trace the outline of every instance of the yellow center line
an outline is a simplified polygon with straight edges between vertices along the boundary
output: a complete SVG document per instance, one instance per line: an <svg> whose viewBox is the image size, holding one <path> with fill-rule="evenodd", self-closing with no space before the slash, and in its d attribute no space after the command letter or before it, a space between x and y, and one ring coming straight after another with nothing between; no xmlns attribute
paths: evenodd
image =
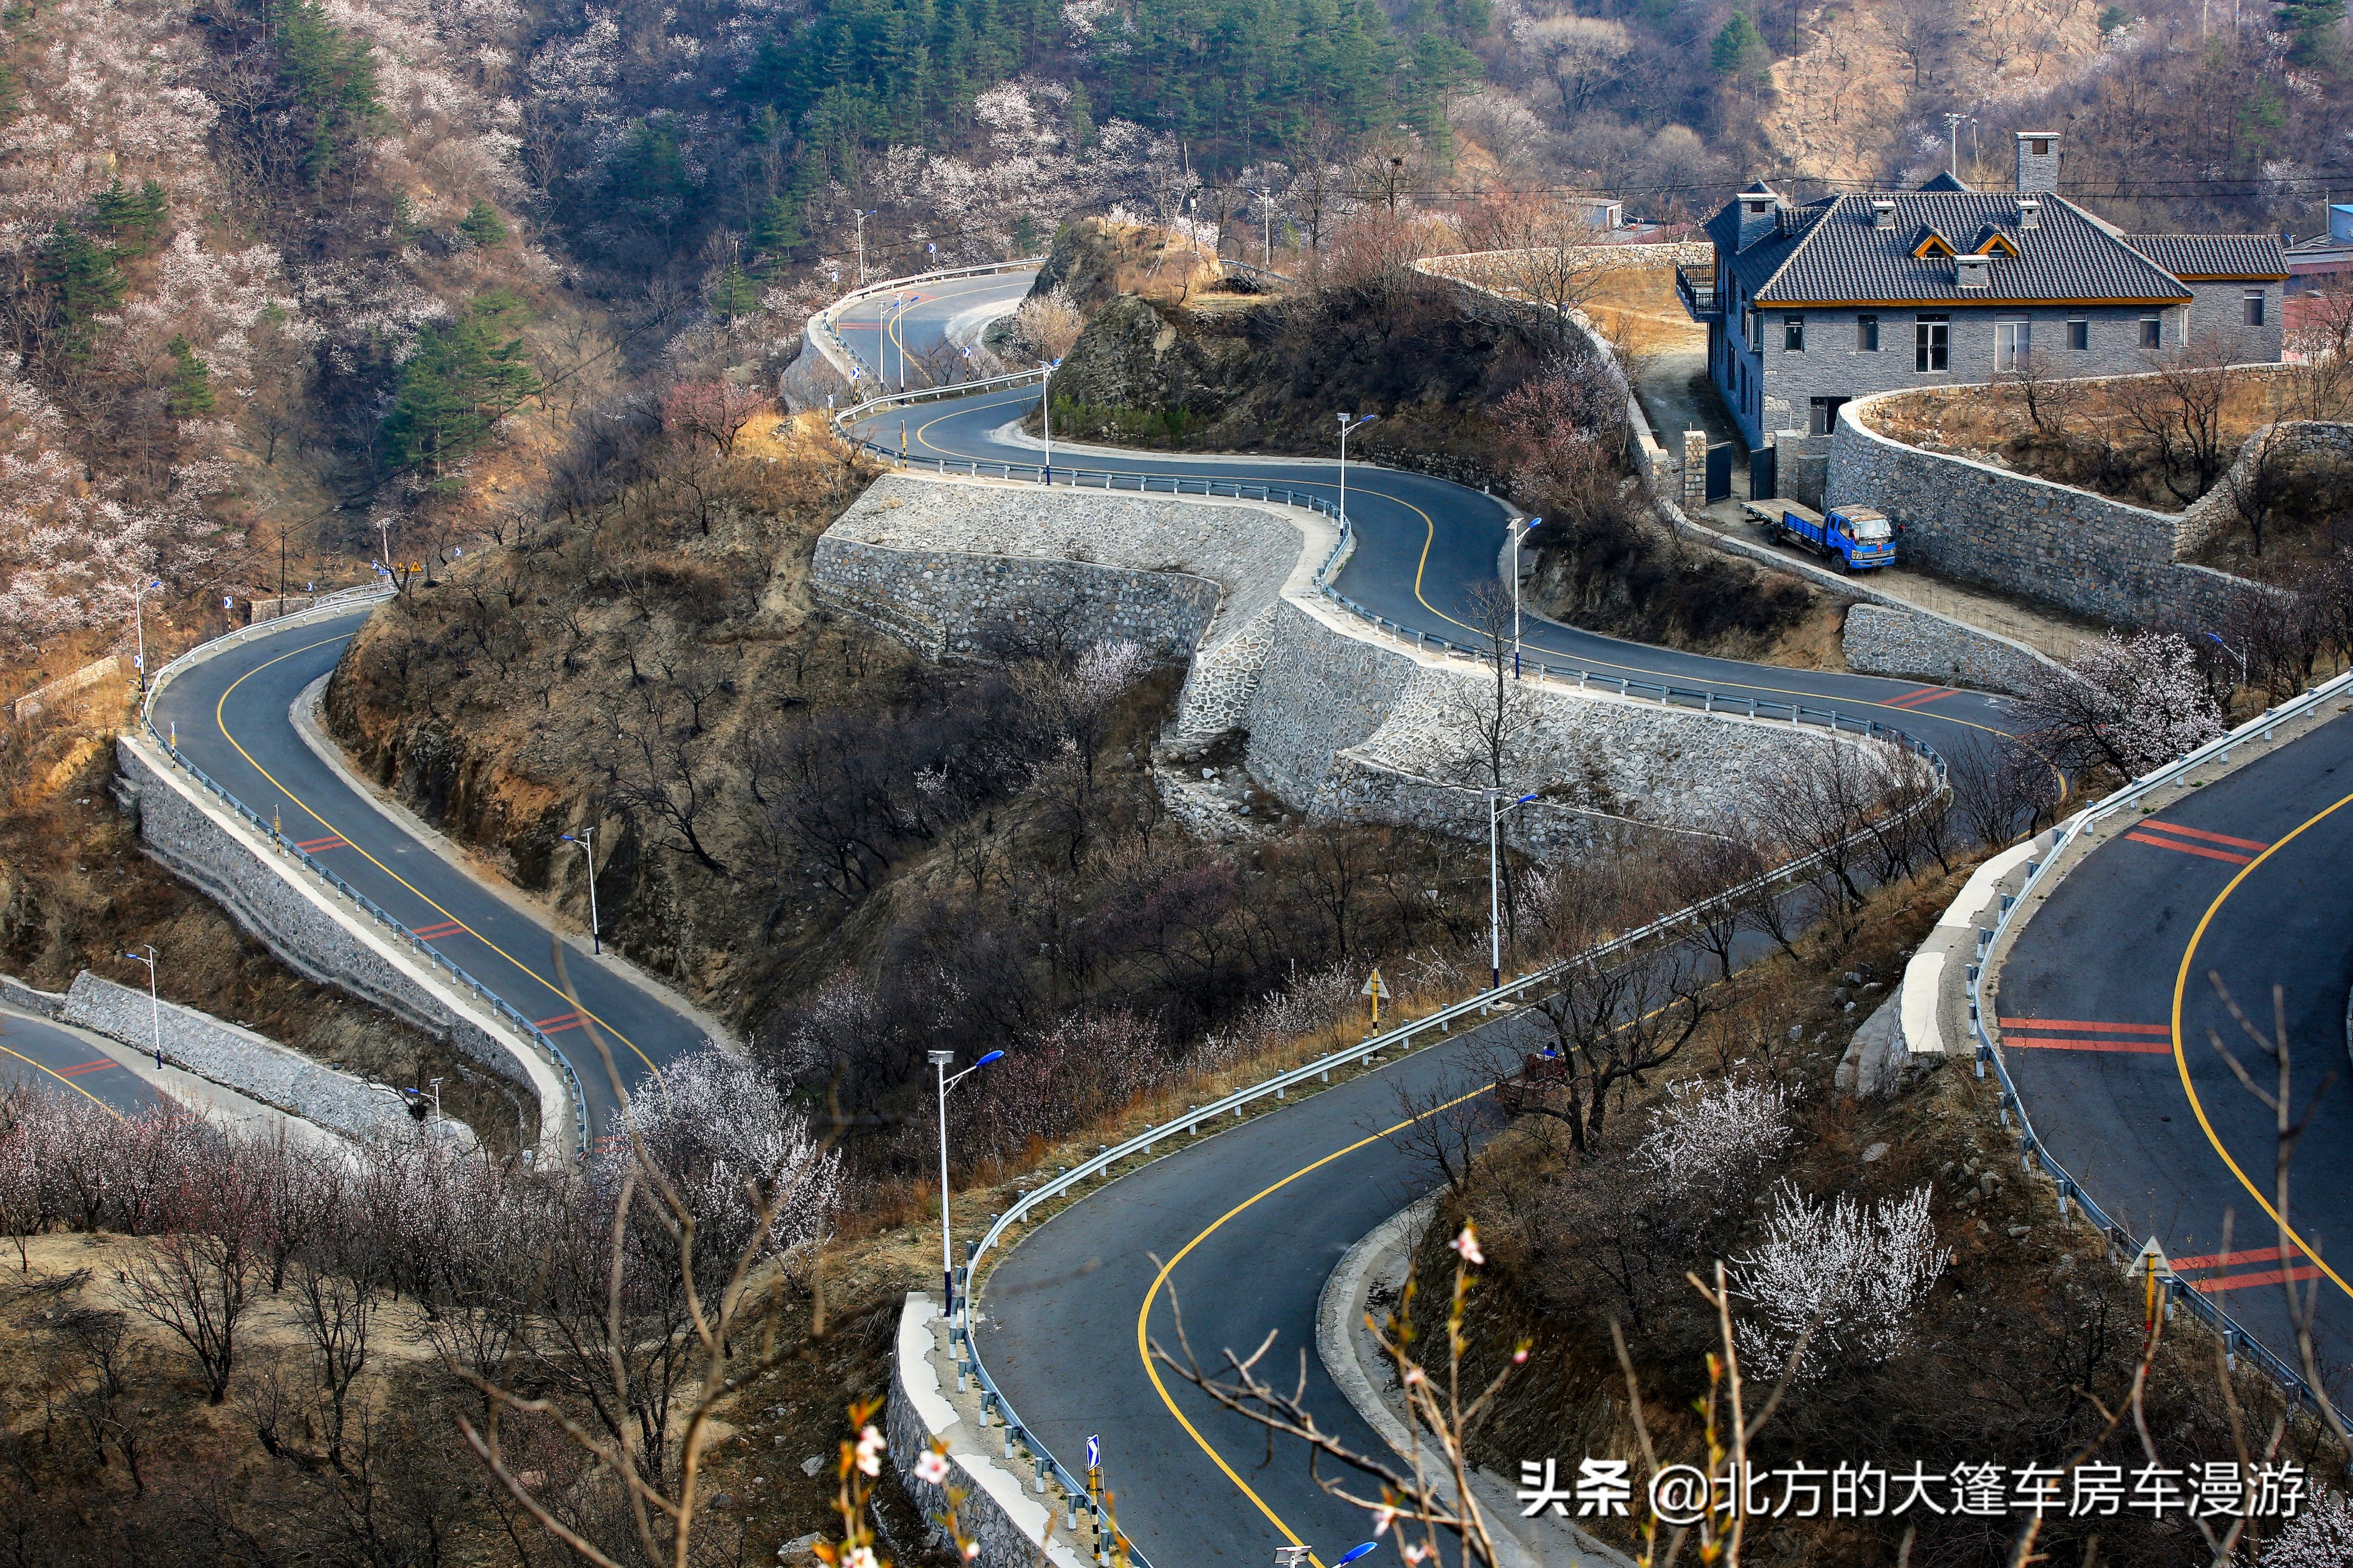
<svg viewBox="0 0 2353 1568"><path fill-rule="evenodd" d="M1428 601L1423 591L1425 571L1435 535L1434 519L1422 509L1373 483L1360 483L1353 488L1401 505L1424 521L1425 535L1413 582L1413 597L1438 618L1475 636L1483 636L1480 629L1461 623ZM1785 698L1807 698L1819 702L1836 702L1844 707L1860 706L1909 714L1918 711L1867 698L1834 699L1814 693L1733 679L1710 679L1708 683L1720 690L1750 691ZM1003 400L944 413L923 424L914 433L915 445L943 456L965 460L1000 460L936 446L926 437L933 426L961 415L1029 401L1024 395L1017 394ZM1667 672L1639 665L1603 659L1597 659L1594 668L1667 679ZM1936 712L1932 718L2010 739L2011 731ZM1282 481L1293 488L1335 489L1334 482L1303 479Z"/></svg>
<svg viewBox="0 0 2353 1568"><path fill-rule="evenodd" d="M1142 1301L1136 1321L1136 1347L1149 1379L1171 1415L1217 1467L1293 1546L1305 1544L1206 1439L1177 1405L1153 1363L1147 1324L1157 1294L1178 1263L1229 1221L1294 1181L1426 1118L1491 1091L1492 1085L1482 1087L1345 1146L1291 1173L1231 1208L1195 1237L1161 1268ZM1310 1561L1324 1568L1322 1560L1310 1552Z"/></svg>
<svg viewBox="0 0 2353 1568"><path fill-rule="evenodd" d="M2195 928L2180 961L2173 990L2171 1019L2173 1050L2183 1090L2200 1127L2216 1153L2262 1210L2322 1272L2349 1296L2353 1296L2353 1286L2323 1260L2311 1246L2286 1223L2239 1165L2214 1130L2193 1083L2187 1062L2182 1026L2185 993L2197 951L2208 928L2223 905L2250 876L2288 844L2353 800L2353 795L2347 795L2319 811L2263 851L2237 873L2210 904Z"/></svg>
<svg viewBox="0 0 2353 1568"><path fill-rule="evenodd" d="M55 1079L60 1083L80 1094L118 1120L125 1120L121 1111L100 1100L81 1086L48 1067L5 1046L0 1046L0 1052L14 1058Z"/></svg>
<svg viewBox="0 0 2353 1568"><path fill-rule="evenodd" d="M351 848L444 917L554 995L572 1004L583 1016L594 1020L631 1049L660 1082L658 1067L628 1037L466 922L351 839L255 759L226 727L225 708L227 698L248 679L276 664L346 637L329 637L292 649L249 669L227 687L216 705L215 717L219 732L261 776L273 785L285 799L343 841L342 846Z"/></svg>

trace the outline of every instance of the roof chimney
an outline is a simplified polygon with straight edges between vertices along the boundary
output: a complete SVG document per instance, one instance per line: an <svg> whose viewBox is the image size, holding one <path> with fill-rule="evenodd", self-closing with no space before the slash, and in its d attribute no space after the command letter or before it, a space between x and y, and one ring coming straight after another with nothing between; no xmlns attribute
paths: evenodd
<svg viewBox="0 0 2353 1568"><path fill-rule="evenodd" d="M1778 213L1783 204L1779 194L1761 180L1736 197L1739 206L1738 250L1744 252L1761 240L1774 236L1779 229Z"/></svg>
<svg viewBox="0 0 2353 1568"><path fill-rule="evenodd" d="M2016 132L2016 189L2021 195L2057 194L2060 164L2060 135L2048 130Z"/></svg>
<svg viewBox="0 0 2353 1568"><path fill-rule="evenodd" d="M1964 292L1982 292L1988 289L1990 257L1985 254L1958 256L1955 258L1956 288Z"/></svg>
<svg viewBox="0 0 2353 1568"><path fill-rule="evenodd" d="M1883 198L1873 200L1872 208L1874 230L1893 230L1895 226L1895 203L1891 199Z"/></svg>
<svg viewBox="0 0 2353 1568"><path fill-rule="evenodd" d="M2040 228L2041 201L2031 197L2022 197L2019 200L2017 226L2021 232Z"/></svg>

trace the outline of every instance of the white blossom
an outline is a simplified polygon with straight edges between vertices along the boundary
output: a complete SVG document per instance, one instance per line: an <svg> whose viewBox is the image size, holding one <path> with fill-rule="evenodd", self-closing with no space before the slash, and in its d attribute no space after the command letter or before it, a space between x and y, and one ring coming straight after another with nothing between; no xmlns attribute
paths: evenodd
<svg viewBox="0 0 2353 1568"><path fill-rule="evenodd" d="M2262 1568L2342 1568L2353 1560L2353 1507L2340 1492L2315 1488L2308 1495L2304 1507L2263 1550L2258 1560Z"/></svg>
<svg viewBox="0 0 2353 1568"><path fill-rule="evenodd" d="M1817 1205L1786 1181L1778 1189L1765 1239L1751 1255L1736 1259L1730 1275L1733 1291L1749 1304L1737 1327L1738 1348L1758 1372L1778 1365L1810 1326L1805 1363L1816 1366L1836 1355L1880 1363L1902 1352L1913 1340L1915 1320L1948 1260L1929 1219L1930 1189L1926 1184L1902 1198L1866 1205L1841 1194L1828 1206Z"/></svg>
<svg viewBox="0 0 2353 1568"><path fill-rule="evenodd" d="M1732 1079L1683 1094L1660 1110L1650 1131L1634 1151L1634 1160L1654 1171L1674 1191L1686 1194L1721 1191L1759 1173L1770 1160L1789 1147L1796 1136L1789 1114L1794 1093L1786 1086L1767 1080Z"/></svg>

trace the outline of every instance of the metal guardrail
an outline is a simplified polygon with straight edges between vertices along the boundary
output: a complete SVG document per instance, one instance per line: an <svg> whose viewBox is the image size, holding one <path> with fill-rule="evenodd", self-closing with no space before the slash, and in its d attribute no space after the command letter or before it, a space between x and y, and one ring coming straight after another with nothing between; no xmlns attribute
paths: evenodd
<svg viewBox="0 0 2353 1568"><path fill-rule="evenodd" d="M1524 658L1540 683L1577 683L1577 689L1630 698L1655 696L1661 704L1765 721L1809 724L1901 745L1929 760L1942 779L1946 765L1936 751L1898 727L1827 709L1577 667ZM1336 518L1335 504L1314 492L1276 485L1182 475L1114 471L1050 465L1051 484L1146 493L1188 494L1272 502ZM1320 595L1379 631L1410 642L1418 652L1433 648L1451 656L1492 662L1493 653L1384 617L1337 591L1330 577L1351 540L1345 525L1340 537L1314 576ZM1046 482L1050 466L975 458L902 457L877 442L852 437L862 447L902 467L930 468L944 475ZM1000 384L1018 384L1021 377L1004 377L994 382L905 395L908 400L934 401ZM896 400L896 395L843 412L845 425L861 410Z"/></svg>
<svg viewBox="0 0 2353 1568"><path fill-rule="evenodd" d="M820 310L815 319L818 326L854 368L853 382L859 374L871 378L879 385L884 378L840 336L833 322L837 312L867 297L916 283L984 275L1039 266L1048 258L1042 255L1007 261L924 272L870 283L849 291Z"/></svg>
<svg viewBox="0 0 2353 1568"><path fill-rule="evenodd" d="M153 742L174 767L181 769L268 839L281 855L290 858L406 944L414 955L440 969L542 1054L563 1075L574 1122L575 1157L586 1159L590 1145L584 1089L575 1071L548 1035L505 999L459 967L268 822L182 754L171 740L155 729L152 710L165 683L183 668L211 651L392 597L396 590L374 584L325 595L302 610L238 629L192 647L157 672L142 704L140 721Z"/></svg>
<svg viewBox="0 0 2353 1568"><path fill-rule="evenodd" d="M2015 1115L2022 1169L2031 1173L2038 1164L2057 1186L2063 1218L2071 1200L2105 1237L2112 1248L2137 1251L2130 1232L2109 1217L2050 1152L2035 1131L1999 1043L1987 1029L1979 997L1983 962L2026 907L2025 891L2074 841L2109 816L2137 805L2150 793L2180 781L2205 765L2226 761L2241 747L2272 742L2279 727L2340 696L2353 696L2353 671L2348 671L2253 719L2075 815L2041 861L2029 861L2027 880L2017 896L2004 898L1994 927L1978 927L1976 958L1966 969L1969 1016L1979 1078L1989 1064L2000 1086L2000 1108L2005 1125ZM2166 1281L2168 1305L2182 1303L2222 1336L2227 1352L2249 1353L2297 1403L2317 1404L2301 1371L2275 1353L2204 1293L2177 1278Z"/></svg>

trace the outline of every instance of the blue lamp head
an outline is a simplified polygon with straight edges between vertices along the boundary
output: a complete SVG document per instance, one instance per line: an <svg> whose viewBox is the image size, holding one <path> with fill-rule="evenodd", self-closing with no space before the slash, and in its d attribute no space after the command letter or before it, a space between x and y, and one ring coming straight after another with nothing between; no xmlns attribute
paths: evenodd
<svg viewBox="0 0 2353 1568"><path fill-rule="evenodd" d="M1003 1058L1007 1054L1003 1049L997 1049L986 1054L975 1063L976 1067L985 1067Z"/></svg>
<svg viewBox="0 0 2353 1568"><path fill-rule="evenodd" d="M1374 1552L1380 1544L1377 1540L1366 1542L1350 1550L1337 1560L1335 1568L1344 1568L1344 1565L1354 1563Z"/></svg>

